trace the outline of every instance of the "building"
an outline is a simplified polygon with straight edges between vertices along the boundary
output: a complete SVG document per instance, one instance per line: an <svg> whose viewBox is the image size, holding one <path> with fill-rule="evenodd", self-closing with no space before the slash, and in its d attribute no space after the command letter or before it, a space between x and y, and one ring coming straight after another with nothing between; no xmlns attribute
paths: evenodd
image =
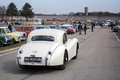
<svg viewBox="0 0 120 80"><path fill-rule="evenodd" d="M85 12L85 16L88 16L88 7L86 7L84 8Z"/></svg>

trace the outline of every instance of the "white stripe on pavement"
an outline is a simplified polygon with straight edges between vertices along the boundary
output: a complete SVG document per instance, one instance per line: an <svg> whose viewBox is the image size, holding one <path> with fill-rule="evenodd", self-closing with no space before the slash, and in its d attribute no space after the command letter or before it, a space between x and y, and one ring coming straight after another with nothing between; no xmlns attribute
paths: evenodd
<svg viewBox="0 0 120 80"><path fill-rule="evenodd" d="M115 31L114 34L116 37L119 42L120 40L116 34L115 35Z"/></svg>
<svg viewBox="0 0 120 80"><path fill-rule="evenodd" d="M117 40L120 41L120 38L119 40L118 36L116 36Z"/></svg>
<svg viewBox="0 0 120 80"><path fill-rule="evenodd" d="M0 57L11 54L15 52L18 52L16 51L11 51L13 52L4 53L6 54L1 54Z"/></svg>

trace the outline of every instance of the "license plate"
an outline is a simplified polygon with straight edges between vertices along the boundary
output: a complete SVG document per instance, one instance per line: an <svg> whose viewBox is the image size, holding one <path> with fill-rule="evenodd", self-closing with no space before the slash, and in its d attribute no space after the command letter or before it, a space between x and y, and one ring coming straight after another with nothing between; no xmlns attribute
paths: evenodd
<svg viewBox="0 0 120 80"><path fill-rule="evenodd" d="M24 62L41 62L42 60L42 58L40 57L25 57L24 60Z"/></svg>

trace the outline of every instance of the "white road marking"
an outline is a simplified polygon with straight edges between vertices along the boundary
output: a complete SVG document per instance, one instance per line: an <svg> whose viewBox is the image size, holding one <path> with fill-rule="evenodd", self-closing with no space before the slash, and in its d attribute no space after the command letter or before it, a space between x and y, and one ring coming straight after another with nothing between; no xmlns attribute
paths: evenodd
<svg viewBox="0 0 120 80"><path fill-rule="evenodd" d="M114 34L116 37L119 42L120 40L116 34L114 32Z"/></svg>
<svg viewBox="0 0 120 80"><path fill-rule="evenodd" d="M13 52L4 53L6 54L1 54L0 57L11 54L15 52L18 52L16 51L11 51Z"/></svg>
<svg viewBox="0 0 120 80"><path fill-rule="evenodd" d="M118 36L115 37L118 39L119 42L120 40L118 37Z"/></svg>

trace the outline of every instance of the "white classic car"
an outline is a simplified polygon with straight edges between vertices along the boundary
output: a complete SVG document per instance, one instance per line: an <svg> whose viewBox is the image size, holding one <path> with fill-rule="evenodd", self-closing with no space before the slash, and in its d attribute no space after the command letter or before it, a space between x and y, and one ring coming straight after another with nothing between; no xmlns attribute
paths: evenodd
<svg viewBox="0 0 120 80"><path fill-rule="evenodd" d="M78 54L79 46L78 40L75 38L71 39L67 39L67 33L66 35L65 31L54 29L41 29L39 30L35 30L30 33L28 37L27 42L26 44L22 45L18 51L16 62L20 67L21 68L25 69L26 68L30 66L57 66L57 68L62 70L66 68L66 63L72 59L76 59Z"/></svg>

